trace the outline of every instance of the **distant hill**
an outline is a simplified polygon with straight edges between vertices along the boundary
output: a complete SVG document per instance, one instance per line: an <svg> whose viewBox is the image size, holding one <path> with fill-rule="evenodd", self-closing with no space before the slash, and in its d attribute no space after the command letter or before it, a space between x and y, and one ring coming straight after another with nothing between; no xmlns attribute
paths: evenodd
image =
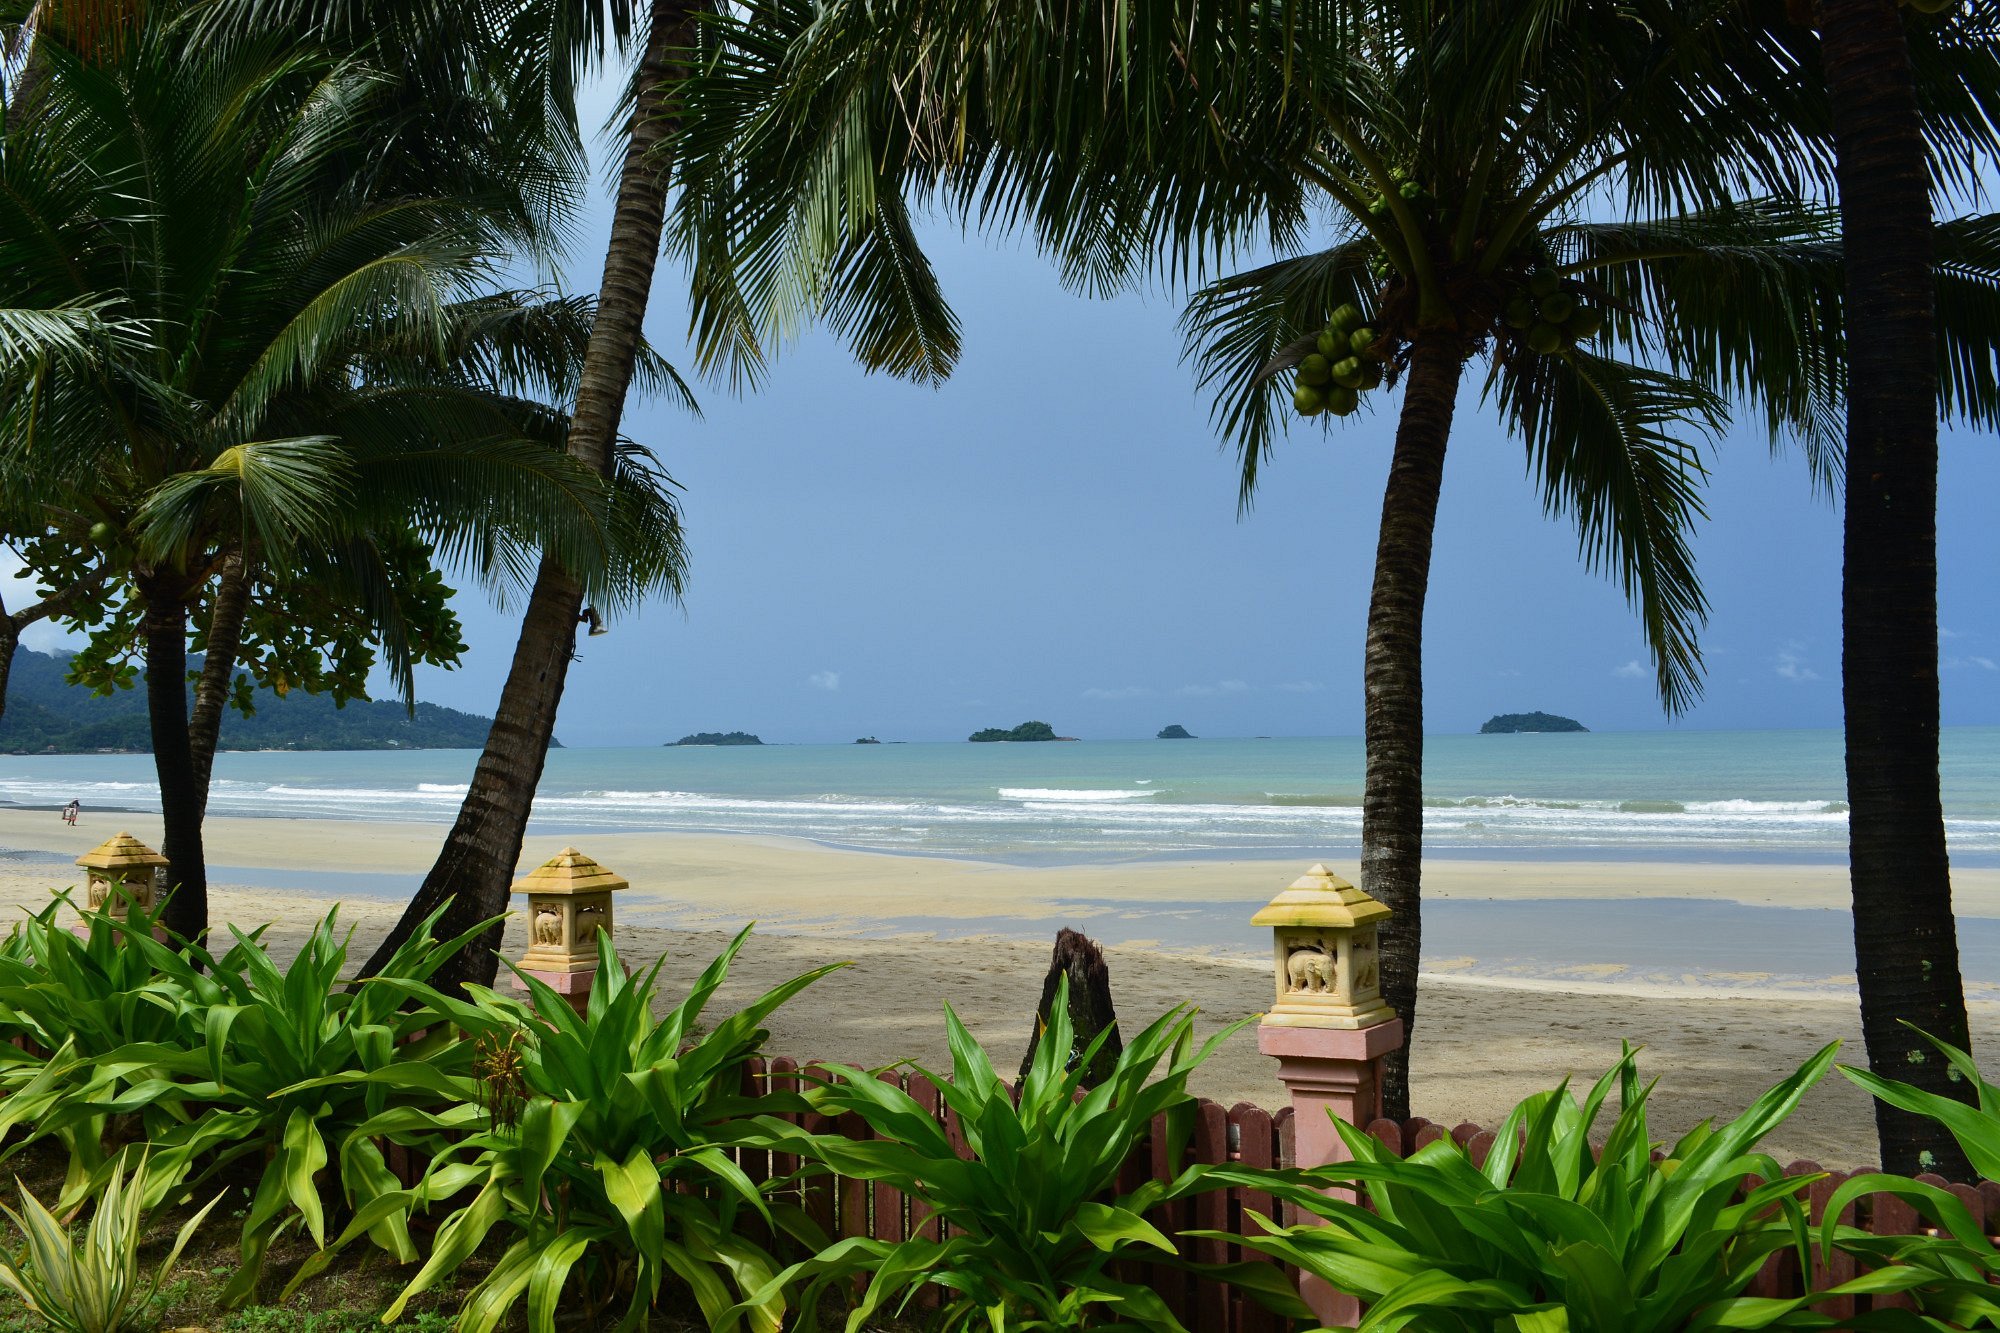
<svg viewBox="0 0 2000 1333"><path fill-rule="evenodd" d="M1157 739L1196 739L1182 724L1170 724L1155 734Z"/></svg>
<svg viewBox="0 0 2000 1333"><path fill-rule="evenodd" d="M1564 733L1587 732L1588 728L1573 719L1538 711L1529 713L1496 715L1480 727L1480 734L1539 733Z"/></svg>
<svg viewBox="0 0 2000 1333"><path fill-rule="evenodd" d="M693 733L668 744L674 746L735 746L764 744L758 736L743 731L732 731L727 733L709 732Z"/></svg>
<svg viewBox="0 0 2000 1333"><path fill-rule="evenodd" d="M226 711L218 742L223 750L355 750L483 747L491 719L428 703L418 703L414 717L397 701L352 701L338 708L329 697L294 692L282 698L262 688L255 695L255 714L248 718ZM69 658L22 649L14 658L4 718L0 718L0 752L20 754L114 752L148 753L151 747L143 686L101 698L65 680Z"/></svg>

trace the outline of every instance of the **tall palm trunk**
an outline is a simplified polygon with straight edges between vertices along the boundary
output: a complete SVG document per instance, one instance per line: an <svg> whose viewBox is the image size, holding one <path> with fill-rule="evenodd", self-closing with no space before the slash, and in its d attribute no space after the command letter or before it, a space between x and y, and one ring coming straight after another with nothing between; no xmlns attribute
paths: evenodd
<svg viewBox="0 0 2000 1333"><path fill-rule="evenodd" d="M1406 1034L1414 1035L1421 936L1421 861L1423 805L1422 625L1444 462L1465 355L1459 338L1450 332L1421 333L1413 346L1382 513L1367 626L1364 673L1366 770L1363 802L1361 887L1395 912L1380 935L1382 993L1404 1021ZM1384 1063L1384 1114L1401 1120L1409 1114L1407 1043Z"/></svg>
<svg viewBox="0 0 2000 1333"><path fill-rule="evenodd" d="M219 731L239 655L248 602L250 581L244 559L239 553L225 559L212 609L201 675L196 687L194 706L189 725L189 749L198 787L201 808L205 813Z"/></svg>
<svg viewBox="0 0 2000 1333"><path fill-rule="evenodd" d="M171 574L155 574L139 585L147 603L142 624L150 733L162 808L164 838L161 850L168 860L168 884L173 894L161 919L168 928L190 939L198 939L207 929L207 892L200 789L189 748L187 682L187 589L185 580Z"/></svg>
<svg viewBox="0 0 2000 1333"><path fill-rule="evenodd" d="M571 662L584 593L576 578L545 557L526 611L512 666L466 798L439 857L394 929L367 966L381 965L428 914L449 901L439 932L449 937L505 910L513 874ZM653 0L591 337L587 345L568 440L570 455L608 474L662 239L670 162L665 142L675 128L670 116L679 56L692 45L695 4L687 0ZM448 965L435 984L490 983L496 974L500 929L495 925Z"/></svg>
<svg viewBox="0 0 2000 1333"><path fill-rule="evenodd" d="M1846 274L1845 321L1850 330L1843 575L1843 682L1854 932L1864 1036L1871 1068L1941 1095L1971 1100L1969 1088L1948 1078L1946 1066L1903 1020L1962 1047L1969 1045L1939 788L1940 703L1936 593L1937 389L1928 165L1900 8L1891 0L1819 0L1823 60L1833 111ZM1936 1170L1966 1180L1971 1169L1952 1137L1931 1121L1875 1103L1883 1166L1894 1173ZM1854 365L1855 348L1866 346L1867 365Z"/></svg>

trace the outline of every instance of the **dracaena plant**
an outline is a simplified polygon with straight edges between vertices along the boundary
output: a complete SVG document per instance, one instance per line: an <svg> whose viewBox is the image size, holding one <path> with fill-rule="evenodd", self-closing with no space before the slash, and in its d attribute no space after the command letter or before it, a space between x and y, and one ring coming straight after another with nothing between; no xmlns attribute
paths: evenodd
<svg viewBox="0 0 2000 1333"><path fill-rule="evenodd" d="M796 1132L787 1147L850 1178L887 1183L922 1202L944 1225L944 1240L924 1235L899 1242L850 1237L777 1276L769 1289L802 1282L800 1325L810 1328L823 1290L858 1273L868 1275L866 1290L847 1318L850 1333L889 1313L903 1313L916 1293L931 1287L943 1296L931 1324L944 1331L977 1328L999 1333L1115 1327L1180 1332L1182 1326L1155 1291L1117 1271L1123 1261L1178 1255L1174 1243L1144 1218L1149 1209L1213 1186L1199 1164L1167 1180L1148 1180L1127 1194L1116 1189L1120 1168L1164 1116L1169 1160L1179 1161L1192 1131L1194 1104L1185 1087L1189 1076L1241 1023L1226 1028L1196 1047L1192 1006L1180 1006L1161 1016L1124 1047L1107 1079L1085 1092L1082 1083L1110 1029L1098 1035L1076 1059L1064 982L1050 1008L1051 1020L1016 1097L948 1004L945 1009L953 1074L947 1079L912 1066L935 1084L963 1133L966 1151L961 1154L938 1119L900 1087L866 1070L831 1065L832 1078L809 1090L808 1100L825 1115L856 1115L877 1134L871 1142ZM1266 1293L1274 1303L1298 1302L1267 1267L1243 1280L1270 1275Z"/></svg>
<svg viewBox="0 0 2000 1333"><path fill-rule="evenodd" d="M148 1278L137 1260L142 1238L147 1169L142 1159L127 1180L121 1168L113 1168L79 1243L65 1224L24 1187L20 1187L21 1210L0 1206L25 1241L19 1254L0 1250L0 1283L58 1333L132 1333L154 1323L149 1307L185 1245L221 1198L220 1194L182 1225L170 1250Z"/></svg>
<svg viewBox="0 0 2000 1333"><path fill-rule="evenodd" d="M473 1190L473 1198L443 1222L429 1258L382 1317L393 1321L410 1299L448 1277L494 1236L506 1247L460 1310L459 1333L490 1333L525 1300L527 1325L538 1333L553 1333L559 1298L572 1313L580 1301L595 1327L638 1328L670 1279L686 1285L712 1329L773 1333L783 1325L787 1300L768 1280L784 1266L776 1248L816 1252L827 1239L800 1209L773 1197L786 1181L753 1182L731 1156L736 1145L769 1143L784 1126L768 1112L806 1109L799 1098L744 1095L744 1065L762 1047L771 1013L840 963L797 976L701 1031L704 1011L750 932L747 926L661 1017L653 1012L662 961L629 978L607 933L599 936L599 969L584 1018L542 981L522 973L527 1002L469 985L462 1000L416 983L379 983L430 1006L471 1038L484 1054L474 1132L436 1154L418 1186L359 1209L344 1235L303 1270L294 1288L370 1225ZM393 1069L370 1078L399 1079Z"/></svg>
<svg viewBox="0 0 2000 1333"><path fill-rule="evenodd" d="M1283 1228L1257 1215L1266 1234L1241 1241L1367 1301L1361 1330L1415 1328L1443 1333L1681 1333L1686 1330L1832 1327L1803 1307L1832 1296L1887 1289L1875 1276L1823 1290L1802 1301L1758 1300L1740 1295L1771 1254L1791 1247L1804 1256L1810 1238L1803 1196L1820 1175L1790 1177L1756 1145L1785 1119L1831 1064L1837 1043L1823 1049L1727 1125L1695 1127L1654 1160L1646 1109L1651 1085L1641 1086L1632 1049L1578 1101L1565 1084L1527 1098L1508 1115L1482 1165L1453 1140L1439 1140L1404 1158L1357 1129L1335 1122L1354 1160L1311 1170L1264 1175L1224 1170L1233 1183L1255 1184L1313 1214L1321 1223ZM1621 1106L1598 1150L1590 1138L1614 1087ZM1367 1205L1320 1192L1341 1185L1361 1187Z"/></svg>
<svg viewBox="0 0 2000 1333"><path fill-rule="evenodd" d="M1965 1204L1948 1190L1907 1177L1871 1173L1853 1178L1836 1190L1825 1209L1820 1241L1824 1250L1841 1249L1860 1258L1878 1274L1903 1279L1894 1289L1907 1292L1918 1312L1886 1311L1855 1317L1850 1326L1861 1329L1956 1328L2000 1327L2000 1251ZM1912 1027L1912 1034L1926 1042L1948 1063L1949 1079L1977 1092L1970 1103L1947 1098L1863 1070L1839 1066L1846 1077L1889 1105L1933 1119L1957 1141L1971 1167L1986 1179L2000 1179L2000 1087L1984 1080L1968 1052ZM1873 1194L1889 1194L1907 1201L1936 1231L1905 1236L1874 1236L1838 1222L1849 1203ZM1911 1046L1912 1059L1933 1059L1921 1046Z"/></svg>
<svg viewBox="0 0 2000 1333"><path fill-rule="evenodd" d="M351 931L341 932L337 908L316 924L293 959L281 968L255 935L235 930L236 944L219 959L192 945L171 948L128 925L124 947L136 966L151 967L180 1000L170 1030L92 1058L89 1080L50 1108L50 1124L88 1126L106 1114L139 1114L146 1128L150 1166L145 1202L150 1208L244 1163L261 1163L241 1229L241 1260L222 1297L228 1305L253 1295L269 1245L292 1230L303 1228L318 1246L326 1241L328 1204L354 1212L402 1186L389 1170L375 1135L356 1131L408 1109L423 1112L438 1135L473 1112L455 1102L449 1077L470 1067L472 1050L432 1012L377 982L421 983L462 948L469 936L441 942L424 932L408 941L371 980L343 984ZM378 1218L367 1232L375 1243L406 1263L419 1257L400 1214ZM100 1186L110 1166L83 1175L74 1162L68 1203Z"/></svg>
<svg viewBox="0 0 2000 1333"><path fill-rule="evenodd" d="M106 1064L112 1054L139 1044L172 1044L191 994L185 981L191 970L152 940L156 914L134 903L122 919L102 911L81 909L85 929L81 938L57 921L70 899L63 896L20 924L0 959L0 1035L25 1039L26 1047L0 1046L0 1134L13 1135L9 1152L51 1136L68 1152L69 1174L63 1197L69 1204L107 1165L106 1140L143 1139L172 1127L172 1114L166 1107L121 1101L121 1096L144 1071L128 1064L115 1069ZM127 948L127 942L141 937L151 949Z"/></svg>

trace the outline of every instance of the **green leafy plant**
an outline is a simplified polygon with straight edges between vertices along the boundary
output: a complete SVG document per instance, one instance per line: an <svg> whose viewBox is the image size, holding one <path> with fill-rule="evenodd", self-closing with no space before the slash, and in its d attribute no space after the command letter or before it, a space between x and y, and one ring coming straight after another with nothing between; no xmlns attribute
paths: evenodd
<svg viewBox="0 0 2000 1333"><path fill-rule="evenodd" d="M1067 1070L1074 1036L1063 982L1017 1100L948 1004L945 1011L953 1069L949 1081L913 1065L934 1083L962 1129L968 1155L962 1156L936 1117L900 1088L865 1070L833 1065L834 1078L811 1089L807 1099L823 1114L859 1116L879 1137L868 1141L796 1132L786 1147L851 1178L887 1183L922 1201L947 1228L945 1240L917 1237L900 1242L851 1237L774 1277L766 1292L802 1282L800 1325L813 1328L818 1299L828 1286L858 1273L870 1274L866 1290L847 1318L850 1333L891 1306L900 1314L926 1285L945 1297L933 1323L945 1331L977 1327L1001 1333L1110 1327L1156 1330L1182 1329L1157 1292L1113 1272L1122 1260L1178 1255L1173 1242L1143 1217L1149 1209L1212 1186L1205 1166L1191 1166L1169 1181L1149 1180L1127 1194L1116 1192L1119 1169L1150 1131L1155 1116L1165 1116L1168 1159L1178 1161L1192 1131L1194 1105L1185 1087L1189 1075L1242 1024L1234 1024L1194 1047L1192 1006L1171 1009L1126 1045L1107 1079L1084 1093L1080 1084L1106 1034L1102 1032ZM1266 1295L1275 1303L1298 1300L1267 1265L1243 1281L1268 1276Z"/></svg>
<svg viewBox="0 0 2000 1333"><path fill-rule="evenodd" d="M149 1307L179 1255L221 1196L207 1204L181 1227L168 1254L147 1279L140 1269L137 1256L144 1219L147 1167L142 1159L128 1178L114 1165L79 1244L65 1225L24 1186L19 1187L21 1210L0 1206L25 1239L19 1254L0 1251L0 1282L59 1333L125 1333L147 1326Z"/></svg>
<svg viewBox="0 0 2000 1333"><path fill-rule="evenodd" d="M498 1231L514 1238L461 1308L459 1333L489 1333L525 1298L529 1328L551 1333L564 1289L573 1288L594 1320L623 1299L618 1329L639 1328L669 1276L687 1285L712 1328L775 1333L785 1317L785 1294L769 1281L782 1265L768 1247L789 1242L815 1252L827 1239L800 1209L770 1197L785 1181L754 1182L733 1160L732 1147L769 1144L785 1126L766 1112L805 1108L803 1100L743 1095L743 1067L768 1036L764 1023L777 1008L839 964L815 969L778 986L696 1036L703 1012L749 933L747 927L701 974L685 997L656 1019L652 1008L662 962L629 979L607 934L599 936L599 970L584 1019L553 989L526 974L527 1003L474 986L463 1001L412 981L376 983L434 1008L494 1057L505 1050L519 1092L470 1098L477 1131L438 1153L417 1187L362 1205L342 1237L303 1268L293 1287L317 1273L338 1250L372 1225L475 1188L476 1195L443 1222L428 1260L382 1317L395 1320L411 1298L442 1281ZM406 1075L390 1068L368 1079L397 1082Z"/></svg>
<svg viewBox="0 0 2000 1333"><path fill-rule="evenodd" d="M1725 1126L1698 1125L1655 1161L1645 1112L1651 1084L1641 1087L1632 1048L1577 1101L1565 1084L1526 1099L1509 1114L1482 1166L1447 1138L1403 1158L1357 1129L1335 1122L1353 1161L1276 1175L1225 1169L1216 1174L1274 1193L1323 1220L1286 1229L1256 1214L1267 1234L1241 1240L1368 1302L1361 1330L1416 1328L1442 1333L1693 1333L1697 1330L1831 1327L1803 1306L1836 1295L1891 1289L1877 1273L1796 1301L1746 1299L1741 1294L1771 1254L1792 1246L1805 1258L1810 1237L1802 1195L1820 1176L1790 1177L1755 1145L1787 1117L1831 1064L1837 1044L1826 1047ZM1614 1086L1621 1106L1599 1151L1589 1137ZM1320 1192L1339 1185L1360 1185L1370 1206Z"/></svg>
<svg viewBox="0 0 2000 1333"><path fill-rule="evenodd" d="M1849 1325L1858 1329L1915 1327L1946 1328L2000 1327L2000 1252L1965 1205L1948 1190L1901 1176L1871 1173L1846 1181L1828 1200L1820 1237L1823 1250L1844 1249L1881 1273L1897 1276L1921 1313L1891 1312L1858 1316ZM1955 1077L1978 1091L1972 1105L1843 1065L1839 1071L1851 1081L1892 1106L1934 1119L1956 1139L1972 1167L1987 1179L2000 1179L2000 1088L1984 1080L1968 1052L1911 1027L1944 1057ZM1878 1236L1839 1223L1840 1214L1854 1201L1871 1194L1889 1194L1907 1202L1937 1230L1934 1235Z"/></svg>
<svg viewBox="0 0 2000 1333"><path fill-rule="evenodd" d="M157 914L131 904L124 919L99 911L79 908L85 929L80 938L57 921L72 900L60 893L54 903L20 923L0 957L0 1035L25 1038L33 1050L0 1044L0 1134L14 1135L9 1152L46 1137L55 1137L67 1150L69 1167L62 1205L69 1208L107 1165L106 1144L164 1133L174 1122L172 1111L142 1098L136 1105L121 1099L134 1080L150 1076L140 1068L107 1065L113 1054L141 1045L174 1044L190 999L188 963L152 940ZM128 942L142 939L146 947L126 947Z"/></svg>
<svg viewBox="0 0 2000 1333"><path fill-rule="evenodd" d="M99 1188L114 1164L94 1159L90 1133L112 1114L140 1116L151 1161L144 1204L153 1207L245 1162L262 1162L241 1229L241 1260L223 1295L224 1304L239 1304L253 1294L269 1244L299 1226L324 1245L328 1193L355 1211L402 1186L389 1170L378 1140L389 1126L409 1140L436 1143L477 1113L462 1102L472 1089L451 1079L471 1066L472 1052L436 1015L379 982L422 983L477 932L439 943L424 929L396 952L375 979L343 985L351 931L341 934L337 908L316 924L296 956L281 970L256 934L234 931L235 945L218 960L195 945L163 946L139 922L127 923L118 966L150 970L157 978L144 997L168 1013L164 1030L97 1055L66 1043L42 1071L50 1098L41 1132L64 1134L73 1151L66 1207ZM406 1263L419 1257L401 1215L390 1214L369 1228L374 1242Z"/></svg>

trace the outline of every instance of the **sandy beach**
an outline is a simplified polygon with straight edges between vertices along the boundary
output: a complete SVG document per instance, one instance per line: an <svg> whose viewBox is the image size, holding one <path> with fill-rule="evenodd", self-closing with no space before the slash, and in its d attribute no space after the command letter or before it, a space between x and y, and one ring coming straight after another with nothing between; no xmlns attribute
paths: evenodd
<svg viewBox="0 0 2000 1333"><path fill-rule="evenodd" d="M621 950L635 963L666 955L668 985L684 983L748 920L760 925L718 1003L728 1005L823 961L852 961L778 1016L773 1051L873 1066L901 1059L945 1062L941 1002L949 1001L1004 1065L1017 1060L1056 926L1069 923L1108 941L1115 999L1126 1023L1141 1023L1172 1003L1194 1002L1215 1025L1257 1013L1270 998L1253 931L1214 931L1208 923L1242 920L1305 867L1295 861L1199 860L1040 868L835 850L783 839L623 833L591 835L583 849L633 882L618 904ZM1656 1134L1677 1134L1704 1116L1729 1115L1827 1041L1841 1039L1860 1057L1851 977L1766 970L1690 970L1699 959L1654 968L1580 957L1573 967L1496 965L1478 956L1430 952L1413 1052L1416 1110L1435 1121L1496 1123L1517 1098L1571 1074L1588 1077L1615 1059L1621 1038L1647 1047L1642 1068L1665 1076L1655 1098ZM1699 934L1703 915L1799 909L1796 920L1828 931L1847 902L1844 867L1812 866L1435 860L1426 867L1427 903L1478 905L1478 922L1547 921L1551 914L1647 911ZM428 867L442 832L437 826L278 819L211 819L208 834L214 919L246 926L273 920L280 946L340 900L363 952L396 917L400 894ZM32 907L75 876L63 863L121 829L158 846L157 817L91 813L73 830L45 811L0 810L0 846L25 854L0 860L0 903ZM1838 1076L1821 1085L1768 1146L1779 1155L1852 1167L1872 1157L1873 1130L1867 1100ZM1281 1090L1245 1030L1200 1072L1194 1090L1219 1101L1277 1105ZM2000 918L2000 870L1955 873L1957 908L1969 932ZM2000 999L1971 984L1975 1043L2000 1041ZM524 867L555 853L565 839L530 837Z"/></svg>

